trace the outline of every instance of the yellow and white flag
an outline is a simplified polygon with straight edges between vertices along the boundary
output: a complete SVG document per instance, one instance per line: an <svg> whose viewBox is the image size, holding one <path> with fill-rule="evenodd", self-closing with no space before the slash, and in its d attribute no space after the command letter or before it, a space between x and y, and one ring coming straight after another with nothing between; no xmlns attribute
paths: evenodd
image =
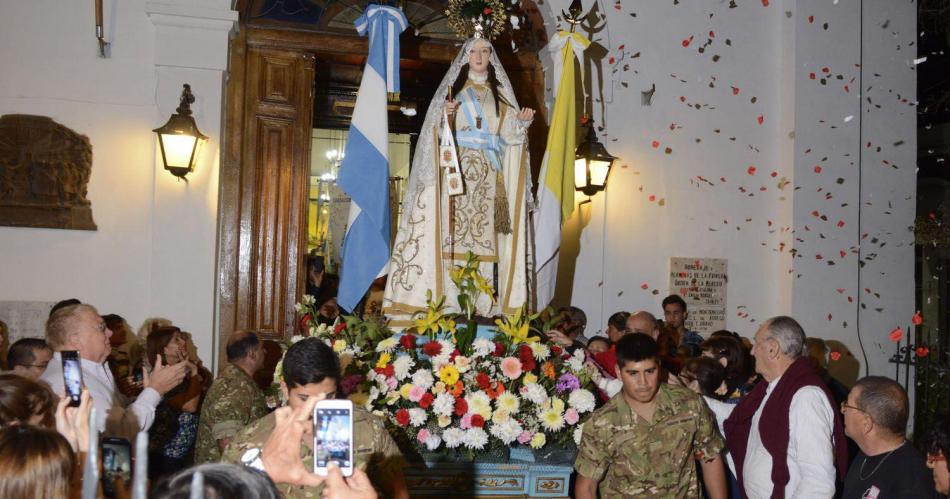
<svg viewBox="0 0 950 499"><path fill-rule="evenodd" d="M574 210L574 169L577 123L574 57L580 59L591 42L580 34L561 31L549 42L548 49L555 53L555 102L539 178L538 197L538 211L534 219L535 227L535 246L537 304L538 310L548 306L554 295L562 224Z"/></svg>

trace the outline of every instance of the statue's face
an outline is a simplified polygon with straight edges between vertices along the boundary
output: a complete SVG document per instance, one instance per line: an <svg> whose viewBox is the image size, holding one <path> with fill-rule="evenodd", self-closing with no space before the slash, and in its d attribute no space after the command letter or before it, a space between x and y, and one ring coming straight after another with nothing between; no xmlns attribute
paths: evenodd
<svg viewBox="0 0 950 499"><path fill-rule="evenodd" d="M469 63L470 71L479 74L487 73L490 62L490 57L492 53L492 47L487 41L481 40L477 40L473 45L469 54Z"/></svg>

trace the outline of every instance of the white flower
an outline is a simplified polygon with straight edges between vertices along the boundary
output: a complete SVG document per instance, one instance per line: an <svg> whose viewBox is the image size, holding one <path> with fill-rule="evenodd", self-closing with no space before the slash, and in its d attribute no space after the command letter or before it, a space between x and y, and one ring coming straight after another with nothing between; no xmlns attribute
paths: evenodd
<svg viewBox="0 0 950 499"><path fill-rule="evenodd" d="M389 337L379 342L376 346L375 352L390 352L396 348L397 344L397 340L393 337Z"/></svg>
<svg viewBox="0 0 950 499"><path fill-rule="evenodd" d="M434 378L430 370L426 369L420 369L412 374L412 383L417 386L421 387L426 390L432 387L434 382Z"/></svg>
<svg viewBox="0 0 950 499"><path fill-rule="evenodd" d="M430 451L437 449L441 445L442 441L440 436L433 433L430 433L429 437L425 441L426 448Z"/></svg>
<svg viewBox="0 0 950 499"><path fill-rule="evenodd" d="M471 362L470 359L464 356L459 355L455 357L454 363L457 369L461 373L468 372L471 366Z"/></svg>
<svg viewBox="0 0 950 499"><path fill-rule="evenodd" d="M463 442L466 448L479 450L484 448L488 441L488 435L482 428L474 427L464 431Z"/></svg>
<svg viewBox="0 0 950 499"><path fill-rule="evenodd" d="M520 408L520 401L518 396L511 392L505 391L497 397L496 401L495 401L497 409L512 414L517 413Z"/></svg>
<svg viewBox="0 0 950 499"><path fill-rule="evenodd" d="M492 411L491 406L491 401L487 394L479 391L471 393L465 396L465 400L468 406L469 412L473 414L478 414L487 420L491 418Z"/></svg>
<svg viewBox="0 0 950 499"><path fill-rule="evenodd" d="M438 340L442 348L440 352L437 356L431 358L431 363L434 370L437 370L445 364L449 363L452 352L454 351L456 347L452 342L444 340Z"/></svg>
<svg viewBox="0 0 950 499"><path fill-rule="evenodd" d="M568 398L568 405L582 414L594 410L596 402L594 395L589 391L585 389L579 389L572 391Z"/></svg>
<svg viewBox="0 0 950 499"><path fill-rule="evenodd" d="M440 415L437 419L437 423L440 427L444 428L450 425L453 419L449 416Z"/></svg>
<svg viewBox="0 0 950 499"><path fill-rule="evenodd" d="M493 342L487 339L483 338L477 338L473 343L473 347L474 353L473 358L477 358L484 357L494 352L495 346Z"/></svg>
<svg viewBox="0 0 950 499"><path fill-rule="evenodd" d="M301 302L303 305L312 306L315 304L315 297L312 295L306 294L302 296Z"/></svg>
<svg viewBox="0 0 950 499"><path fill-rule="evenodd" d="M465 431L457 427L453 427L445 430L443 436L444 441L447 448L455 448L462 444L463 439L465 435Z"/></svg>
<svg viewBox="0 0 950 499"><path fill-rule="evenodd" d="M559 431L564 427L565 421L562 413L555 408L549 408L540 411L538 415L542 426L549 431Z"/></svg>
<svg viewBox="0 0 950 499"><path fill-rule="evenodd" d="M535 404L539 405L543 403L548 399L548 395L545 389L540 385L536 383L528 383L522 387L522 395Z"/></svg>
<svg viewBox="0 0 950 499"><path fill-rule="evenodd" d="M506 422L492 424L490 431L491 435L500 440L507 445L515 441L524 430L517 420L509 418Z"/></svg>
<svg viewBox="0 0 950 499"><path fill-rule="evenodd" d="M498 409L493 413L491 421L494 423L503 423L508 421L511 419L510 415L507 411Z"/></svg>
<svg viewBox="0 0 950 499"><path fill-rule="evenodd" d="M442 392L437 395L433 403L432 410L436 415L445 416L449 416L453 414L455 403L455 399L449 392Z"/></svg>
<svg viewBox="0 0 950 499"><path fill-rule="evenodd" d="M551 352L549 347L542 343L538 342L534 342L529 344L533 356L536 360L540 361L545 359L549 357Z"/></svg>
<svg viewBox="0 0 950 499"><path fill-rule="evenodd" d="M582 437L583 423L576 426L574 431L573 433L573 437L576 445L580 446Z"/></svg>
<svg viewBox="0 0 950 499"><path fill-rule="evenodd" d="M410 424L415 427L421 426L426 423L427 415L426 411L420 408L412 408L408 410L410 418Z"/></svg>
<svg viewBox="0 0 950 499"><path fill-rule="evenodd" d="M395 379L402 381L410 375L410 369L415 366L415 361L408 355L399 356L393 363Z"/></svg>
<svg viewBox="0 0 950 499"><path fill-rule="evenodd" d="M306 336L300 335L293 335L291 339L291 344L294 344L306 338Z"/></svg>
<svg viewBox="0 0 950 499"><path fill-rule="evenodd" d="M378 398L380 394L380 390L375 386L372 386L369 391L368 400L370 402L375 401L377 397Z"/></svg>
<svg viewBox="0 0 950 499"><path fill-rule="evenodd" d="M575 372L579 372L583 370L584 364L586 359L586 355L584 349L578 348L570 358L566 362L571 370Z"/></svg>

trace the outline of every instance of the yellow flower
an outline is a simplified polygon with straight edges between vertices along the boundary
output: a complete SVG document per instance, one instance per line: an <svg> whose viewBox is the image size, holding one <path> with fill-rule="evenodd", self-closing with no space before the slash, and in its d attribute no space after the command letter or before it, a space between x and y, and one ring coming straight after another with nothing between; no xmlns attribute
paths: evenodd
<svg viewBox="0 0 950 499"><path fill-rule="evenodd" d="M400 398L400 393L397 391L392 391L387 394L386 399L386 404L388 405L392 405L396 403Z"/></svg>
<svg viewBox="0 0 950 499"><path fill-rule="evenodd" d="M483 277L479 274L475 272L474 279L476 288L481 292L489 296L493 303L497 303L494 293L494 289L492 285Z"/></svg>
<svg viewBox="0 0 950 499"><path fill-rule="evenodd" d="M560 431L564 426L565 422L562 413L554 409L544 410L541 416L541 423L544 428L551 431Z"/></svg>
<svg viewBox="0 0 950 499"><path fill-rule="evenodd" d="M339 353L346 349L347 347L347 343L344 339L339 339L334 342L333 347L334 352Z"/></svg>
<svg viewBox="0 0 950 499"><path fill-rule="evenodd" d="M523 384L528 385L526 384L536 383L538 379L537 376L530 372L527 372L523 377Z"/></svg>
<svg viewBox="0 0 950 499"><path fill-rule="evenodd" d="M518 412L520 405L518 397L513 393L506 391L498 396L496 400L496 405L500 411L503 411L507 413L514 413Z"/></svg>
<svg viewBox="0 0 950 499"><path fill-rule="evenodd" d="M408 383L402 385L399 391L400 395L405 399L409 399L409 392L412 388L412 384Z"/></svg>
<svg viewBox="0 0 950 499"><path fill-rule="evenodd" d="M538 432L532 438L530 442L530 446L535 449L538 449L542 447L546 444L546 437L544 433Z"/></svg>
<svg viewBox="0 0 950 499"><path fill-rule="evenodd" d="M459 377L459 373L455 366L448 364L440 369L438 374L441 381L447 385L454 385L458 381Z"/></svg>
<svg viewBox="0 0 950 499"><path fill-rule="evenodd" d="M438 425L443 428L444 428L450 425L453 419L449 416L440 415L438 418Z"/></svg>
<svg viewBox="0 0 950 499"><path fill-rule="evenodd" d="M377 362L376 367L379 368L385 368L387 364L391 361L391 355L388 353L385 353L381 354Z"/></svg>

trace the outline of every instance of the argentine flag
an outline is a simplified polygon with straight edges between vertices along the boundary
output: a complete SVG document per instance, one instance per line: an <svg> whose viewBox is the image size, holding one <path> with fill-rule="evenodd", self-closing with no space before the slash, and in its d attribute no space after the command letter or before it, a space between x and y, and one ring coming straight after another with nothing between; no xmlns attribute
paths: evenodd
<svg viewBox="0 0 950 499"><path fill-rule="evenodd" d="M343 161L337 183L351 199L350 221L341 252L342 268L337 302L345 310L352 311L362 298L372 282L383 270L390 255L389 241L390 231L387 94L399 94L399 36L409 23L399 8L370 4L355 24L360 35L369 36L369 51L354 109Z"/></svg>

